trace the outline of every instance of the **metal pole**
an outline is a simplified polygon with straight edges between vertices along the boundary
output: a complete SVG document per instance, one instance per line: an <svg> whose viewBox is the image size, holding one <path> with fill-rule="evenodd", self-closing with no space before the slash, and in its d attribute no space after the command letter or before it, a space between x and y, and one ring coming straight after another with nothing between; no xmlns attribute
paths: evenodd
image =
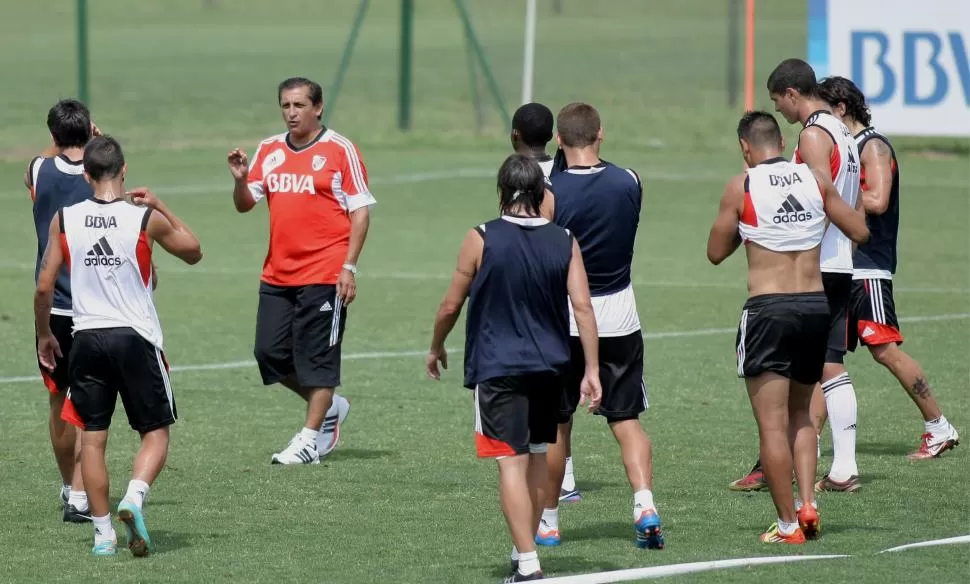
<svg viewBox="0 0 970 584"><path fill-rule="evenodd" d="M89 107L91 106L89 93L88 72L88 43L87 4L87 0L77 0L76 5L77 19L77 70L78 92L78 99Z"/></svg>
<svg viewBox="0 0 970 584"><path fill-rule="evenodd" d="M497 83L485 57L483 49L475 34L467 8L463 0L455 0L456 6L462 19L466 34L471 43L483 73L490 92L501 114L506 127L511 126L511 119L504 103Z"/></svg>
<svg viewBox="0 0 970 584"><path fill-rule="evenodd" d="M754 80L755 58L755 0L747 0L746 7L746 28L745 35L746 39L745 48L745 107L746 111L752 111L754 106Z"/></svg>
<svg viewBox="0 0 970 584"><path fill-rule="evenodd" d="M525 44L524 53L521 104L531 103L533 99L534 61L536 29L536 0L527 0L527 6L525 24Z"/></svg>
<svg viewBox="0 0 970 584"><path fill-rule="evenodd" d="M736 107L738 98L739 62L740 10L740 0L729 0L728 10L727 55L726 74L727 72L726 88L728 105L732 109Z"/></svg>
<svg viewBox="0 0 970 584"><path fill-rule="evenodd" d="M466 33L465 37L466 57L467 61L466 66L469 74L470 94L473 102L473 106L475 114L475 124L476 132L480 133L484 124L484 120L481 96L479 91L478 84L477 64L471 43Z"/></svg>
<svg viewBox="0 0 970 584"><path fill-rule="evenodd" d="M323 124L326 125L335 106L336 100L338 96L354 50L359 32L362 27L363 23L369 4L369 0L361 0L357 10L350 34L344 48L336 75L328 90L325 102L325 110L323 116Z"/></svg>
<svg viewBox="0 0 970 584"><path fill-rule="evenodd" d="M401 130L409 130L411 122L411 89L412 67L412 42L413 20L413 0L401 0L401 23L399 56L400 60L399 79L399 108L398 125Z"/></svg>

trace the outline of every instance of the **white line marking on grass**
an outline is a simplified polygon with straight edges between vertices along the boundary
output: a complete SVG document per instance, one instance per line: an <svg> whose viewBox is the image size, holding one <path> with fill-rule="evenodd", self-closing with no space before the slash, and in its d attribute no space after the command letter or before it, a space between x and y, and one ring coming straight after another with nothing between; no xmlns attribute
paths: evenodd
<svg viewBox="0 0 970 584"><path fill-rule="evenodd" d="M249 276L257 279L262 268L262 264L247 268L224 266L207 266L193 267L178 264L160 267L160 274L197 275L208 276ZM741 291L745 289L743 284L725 282L661 280L639 279L634 278L632 282L635 286L665 288L699 288L720 289ZM452 274L441 272L381 271L363 271L358 274L358 280L402 280L447 281L451 279ZM948 287L912 287L900 286L893 289L896 293L949 294L960 295L970 294L970 288ZM35 265L19 262L0 262L0 270L20 271L33 273Z"/></svg>
<svg viewBox="0 0 970 584"><path fill-rule="evenodd" d="M496 174L497 169L476 167L402 174L383 177L375 177L368 182L374 185L397 185L448 180L493 178ZM167 196L197 195L199 194L229 192L232 183L222 180L208 184L162 185L154 188L155 192ZM730 172L723 175L701 175L689 173L645 171L640 174L645 180L658 182L725 183L730 176ZM922 181L918 184L903 183L903 187L942 188L964 188L968 186L966 182L941 180L942 181ZM2 192L2 198L24 196L24 190Z"/></svg>
<svg viewBox="0 0 970 584"><path fill-rule="evenodd" d="M966 543L970 543L970 535L963 535L949 538L925 541L908 544L895 547L884 550L880 553L894 552L917 548L948 545Z"/></svg>
<svg viewBox="0 0 970 584"><path fill-rule="evenodd" d="M620 570L606 572L551 578L543 581L553 584L608 584L618 582L657 578L731 568L798 562L813 560L836 559L851 557L847 555L810 555L808 556L776 556L696 562Z"/></svg>
<svg viewBox="0 0 970 584"><path fill-rule="evenodd" d="M373 185L396 185L449 180L495 178L498 168L469 167L437 171L431 171L393 175L385 177L375 177L368 182ZM645 171L640 174L646 181L700 183L724 183L731 177L730 172L723 175L649 171ZM223 182L208 184L160 186L154 190L160 194L175 195L186 195L228 191L231 183ZM944 181L921 181L918 185L904 183L903 187L944 188L964 188L968 186L966 182Z"/></svg>
<svg viewBox="0 0 970 584"><path fill-rule="evenodd" d="M642 336L647 340L696 337L736 333L736 328L707 328L690 330L672 331L644 332ZM172 367L171 372L221 370L255 367L255 361L249 360L206 364L178 365ZM423 356L428 352L423 350L410 350L412 351L361 352L345 354L342 358L348 360L386 359ZM957 320L962 320L970 318L970 313L955 313L949 314L906 317L899 318L900 322L908 322L912 323ZM35 375L25 376L0 377L0 384L24 383L38 381L39 377ZM463 348L449 349L450 354L461 354Z"/></svg>

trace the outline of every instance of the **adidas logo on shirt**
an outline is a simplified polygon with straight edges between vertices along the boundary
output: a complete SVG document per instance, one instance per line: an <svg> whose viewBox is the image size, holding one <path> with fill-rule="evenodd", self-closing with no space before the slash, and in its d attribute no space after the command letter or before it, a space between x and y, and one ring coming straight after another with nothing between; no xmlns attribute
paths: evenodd
<svg viewBox="0 0 970 584"><path fill-rule="evenodd" d="M321 312L325 312L332 311L332 307L331 302L327 301L320 307L319 311Z"/></svg>
<svg viewBox="0 0 970 584"><path fill-rule="evenodd" d="M866 326L863 331L862 336L864 338L871 336L875 334L875 332L871 327L867 326Z"/></svg>
<svg viewBox="0 0 970 584"><path fill-rule="evenodd" d="M84 262L84 266L120 266L122 262L121 258L115 256L113 250L106 239L103 235L92 247L87 253Z"/></svg>
<svg viewBox="0 0 970 584"><path fill-rule="evenodd" d="M777 210L776 215L772 218L775 224L800 222L812 219L812 213L806 211L797 199L793 195L789 194L781 207Z"/></svg>

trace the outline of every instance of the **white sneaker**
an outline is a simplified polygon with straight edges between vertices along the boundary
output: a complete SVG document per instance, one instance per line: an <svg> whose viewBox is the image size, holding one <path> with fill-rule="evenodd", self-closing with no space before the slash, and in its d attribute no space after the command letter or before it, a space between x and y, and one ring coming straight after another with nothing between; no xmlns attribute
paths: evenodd
<svg viewBox="0 0 970 584"><path fill-rule="evenodd" d="M925 433L921 436L921 444L919 449L908 456L909 460L921 460L939 457L944 452L953 448L959 444L959 436L956 430L952 425L948 425L947 431L941 434Z"/></svg>
<svg viewBox="0 0 970 584"><path fill-rule="evenodd" d="M299 433L289 442L287 447L281 452L272 454L271 464L295 465L296 464L319 464L319 455L314 445L307 443Z"/></svg>
<svg viewBox="0 0 970 584"><path fill-rule="evenodd" d="M327 412L319 434L317 440L317 446L319 457L324 457L331 453L336 447L339 440L340 427L347 417L349 413L350 405L348 400L340 395L334 394L332 406Z"/></svg>

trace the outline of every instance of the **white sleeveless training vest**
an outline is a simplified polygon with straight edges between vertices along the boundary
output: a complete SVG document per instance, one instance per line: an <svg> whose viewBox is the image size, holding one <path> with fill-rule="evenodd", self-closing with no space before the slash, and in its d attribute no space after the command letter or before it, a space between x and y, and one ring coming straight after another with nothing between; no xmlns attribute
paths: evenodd
<svg viewBox="0 0 970 584"><path fill-rule="evenodd" d="M856 142L851 132L842 122L826 111L820 111L811 115L806 122L805 127L816 126L826 131L835 143L830 160L832 181L843 199L850 207L855 208L859 194L861 181L859 155ZM822 240L821 259L821 271L852 274L853 270L853 242L834 225L830 223ZM794 162L802 162L797 149L794 156Z"/></svg>
<svg viewBox="0 0 970 584"><path fill-rule="evenodd" d="M130 327L161 351L163 336L152 297L151 246L145 232L151 209L133 205L121 199L106 203L92 198L83 202L64 208L60 213L60 223L65 260L70 270L75 331L123 327Z"/></svg>
<svg viewBox="0 0 970 584"><path fill-rule="evenodd" d="M744 207L739 227L740 235L745 242L752 242L767 249L779 252L802 251L817 247L822 242L826 221L823 198L811 169L805 164L796 164L780 157L765 161L747 170Z"/></svg>

